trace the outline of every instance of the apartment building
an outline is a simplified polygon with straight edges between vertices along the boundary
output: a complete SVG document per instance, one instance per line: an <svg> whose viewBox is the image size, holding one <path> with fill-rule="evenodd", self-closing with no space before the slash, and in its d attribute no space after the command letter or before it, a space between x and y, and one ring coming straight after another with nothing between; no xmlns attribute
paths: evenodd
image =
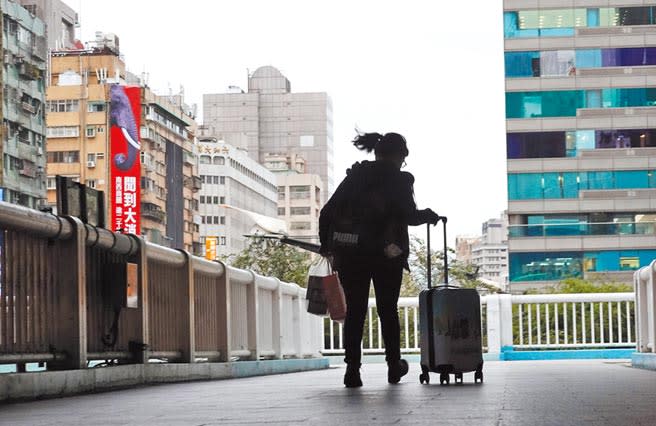
<svg viewBox="0 0 656 426"><path fill-rule="evenodd" d="M509 240L509 285L513 292L550 285L568 277L630 282L633 272L656 258L654 246L656 213L656 120L656 1L589 0L584 2L564 0L541 2L521 0L504 0L504 24Z"/></svg>
<svg viewBox="0 0 656 426"><path fill-rule="evenodd" d="M196 153L196 124L193 110L185 105L182 95L169 96L156 94L147 85L142 85L141 158L141 215L142 233L146 239L155 243L176 248L183 248L195 254L203 254L200 239L199 191L201 187L201 181L198 175L198 159Z"/></svg>
<svg viewBox="0 0 656 426"><path fill-rule="evenodd" d="M200 187L194 150L196 124L191 113L178 97L159 96L127 71L119 51L118 38L111 34L97 33L93 46L83 49L59 50L52 53L50 82L47 92L47 113L48 160L47 171L48 203L56 205L55 175L67 176L92 188L104 191L107 223L111 216L110 187L110 118L111 114L110 89L112 85L140 85L140 161L140 228L144 238L155 243L196 253L200 252L199 238L198 193Z"/></svg>
<svg viewBox="0 0 656 426"><path fill-rule="evenodd" d="M47 49L53 50L70 49L76 48L75 29L79 27L79 20L77 12L61 0L19 0L18 2L33 15L45 23L45 33Z"/></svg>
<svg viewBox="0 0 656 426"><path fill-rule="evenodd" d="M248 235L260 229L258 223L261 219L276 218L277 208L277 193L276 178L273 173L253 159L242 149L237 148L225 142L209 136L201 136L198 141L199 161L199 172L202 183L199 209L201 218L200 233L200 242L211 249L211 258L222 258L240 252L249 245Z"/></svg>
<svg viewBox="0 0 656 426"><path fill-rule="evenodd" d="M45 87L44 83L47 55L44 23L16 2L5 0L0 0L2 8L2 27L1 32L3 50L1 72L2 86L2 98L0 116L2 120L1 134L2 138L2 149L0 173L0 200L35 208L41 207L45 200L46 192L45 169L46 165L45 148L46 125L45 120Z"/></svg>
<svg viewBox="0 0 656 426"><path fill-rule="evenodd" d="M499 288L504 288L508 280L508 253L507 236L508 218L504 211L500 218L493 218L483 223L481 237L474 242L471 247L471 263L479 267L478 273L480 277L494 281L499 284Z"/></svg>

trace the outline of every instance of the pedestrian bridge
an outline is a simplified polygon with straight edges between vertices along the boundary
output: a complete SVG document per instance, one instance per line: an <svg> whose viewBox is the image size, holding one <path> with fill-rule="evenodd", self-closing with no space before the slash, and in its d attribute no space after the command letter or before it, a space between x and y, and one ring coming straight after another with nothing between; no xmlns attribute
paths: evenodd
<svg viewBox="0 0 656 426"><path fill-rule="evenodd" d="M420 370L414 362L408 375L397 385L387 385L385 364L364 364L363 371L363 388L348 389L341 386L344 368L228 380L179 383L0 406L0 424L16 426L75 425L262 425L324 424L329 425L558 425L631 426L655 424L656 406L656 372L631 368L628 362L570 360L554 361L488 362L485 367L486 379L484 384L473 385L472 374L465 374L465 384L444 386L438 384L420 385L417 378Z"/></svg>
<svg viewBox="0 0 656 426"><path fill-rule="evenodd" d="M640 425L643 404L656 402L654 372L632 367L656 368L654 301L655 262L635 273L635 293L555 295L489 295L482 298L485 385L419 386L417 362L401 386L387 386L383 364L370 363L364 367L362 391L341 388L342 368L328 368L328 356L342 353L340 325L305 313L305 290L298 286L145 242L136 236L119 234L87 225L72 217L61 217L0 202L0 364L16 370L13 374L0 374L0 402L69 395L148 384L209 379L242 379L167 385L38 402L12 404L1 408L0 424L47 424L61 412L78 419L70 407L80 408L80 419L102 419L99 411L112 411L107 423L134 424L186 424L197 421L192 410L180 410L182 406L197 407L198 424L279 422L283 425L305 419L316 423L342 421L367 423L417 420L411 424L433 421L437 414L454 423L469 418L475 423L514 424L567 424L570 410L578 407L581 422L616 424L620 414ZM418 351L417 298L400 300L403 351L412 359ZM365 353L374 356L383 352L380 328L372 301L363 344ZM539 422L519 421L542 412ZM580 407L587 402L597 408L588 412ZM557 358L585 358L589 360L552 361ZM538 360L550 361L502 362L498 360ZM280 376L276 373L304 372ZM127 411L116 411L117 403Z"/></svg>

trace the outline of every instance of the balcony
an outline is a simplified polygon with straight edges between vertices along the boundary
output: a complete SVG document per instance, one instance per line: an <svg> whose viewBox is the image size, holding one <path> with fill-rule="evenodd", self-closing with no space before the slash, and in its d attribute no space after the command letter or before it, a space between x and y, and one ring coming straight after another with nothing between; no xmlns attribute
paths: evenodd
<svg viewBox="0 0 656 426"><path fill-rule="evenodd" d="M142 203L141 208L141 216L161 223L166 219L166 214L160 207L154 204L150 203Z"/></svg>
<svg viewBox="0 0 656 426"><path fill-rule="evenodd" d="M35 66L27 62L20 62L17 66L19 76L25 79L30 80L37 80L41 78L43 74L42 70Z"/></svg>

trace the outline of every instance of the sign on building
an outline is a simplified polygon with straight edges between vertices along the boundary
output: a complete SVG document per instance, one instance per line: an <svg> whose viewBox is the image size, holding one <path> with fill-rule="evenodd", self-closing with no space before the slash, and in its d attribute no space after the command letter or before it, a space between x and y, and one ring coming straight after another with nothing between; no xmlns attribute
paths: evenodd
<svg viewBox="0 0 656 426"><path fill-rule="evenodd" d="M110 202L111 220L110 229L125 233L140 234L140 138L141 95L139 87L123 86L115 84L110 86L110 127Z"/></svg>
<svg viewBox="0 0 656 426"><path fill-rule="evenodd" d="M217 249L216 251L218 237L214 236L215 237L208 236L205 240L205 258L209 260L215 260L217 255Z"/></svg>

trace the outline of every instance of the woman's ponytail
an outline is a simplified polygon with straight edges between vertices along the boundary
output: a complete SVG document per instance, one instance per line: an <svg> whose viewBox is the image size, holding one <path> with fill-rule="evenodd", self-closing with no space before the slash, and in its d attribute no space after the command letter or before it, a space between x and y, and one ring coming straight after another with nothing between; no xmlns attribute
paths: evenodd
<svg viewBox="0 0 656 426"><path fill-rule="evenodd" d="M365 151L369 153L373 151L378 143L383 137L383 135L376 133L365 133L361 134L358 134L352 142L354 146L360 150Z"/></svg>
<svg viewBox="0 0 656 426"><path fill-rule="evenodd" d="M362 134L358 134L352 142L358 149L369 153L373 151L378 155L385 157L399 155L406 157L409 153L405 138L401 135L397 133L387 133L383 135L379 133L364 133Z"/></svg>

